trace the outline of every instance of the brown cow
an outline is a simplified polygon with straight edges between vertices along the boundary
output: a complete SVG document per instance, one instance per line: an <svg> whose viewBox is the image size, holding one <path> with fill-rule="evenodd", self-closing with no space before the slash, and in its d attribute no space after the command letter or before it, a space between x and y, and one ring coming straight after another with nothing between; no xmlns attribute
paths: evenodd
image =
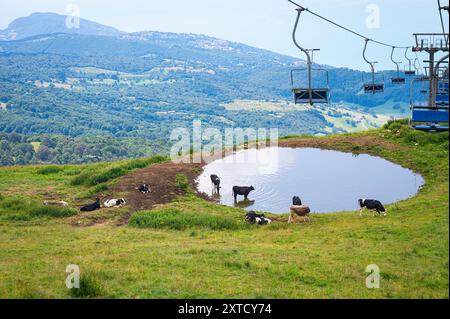
<svg viewBox="0 0 450 319"><path fill-rule="evenodd" d="M309 207L304 205L300 206L296 205L292 205L290 208L290 214L289 218L288 223L291 223L293 221L296 216L302 217L303 221L311 222L310 218L309 217L311 211Z"/></svg>

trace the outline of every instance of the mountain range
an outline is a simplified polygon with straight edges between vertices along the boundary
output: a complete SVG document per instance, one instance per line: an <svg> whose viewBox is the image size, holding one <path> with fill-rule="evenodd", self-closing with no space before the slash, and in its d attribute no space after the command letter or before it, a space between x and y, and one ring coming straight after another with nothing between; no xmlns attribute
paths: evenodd
<svg viewBox="0 0 450 319"><path fill-rule="evenodd" d="M119 36L125 33L112 27L105 26L98 23L83 19L79 19L79 24L71 24L70 17L65 16L52 13L34 13L30 15L31 16L19 18L10 23L8 27L4 30L0 30L0 40L18 40L38 35L60 33L71 33L88 35L109 36Z"/></svg>
<svg viewBox="0 0 450 319"><path fill-rule="evenodd" d="M370 128L381 125L386 118L374 113L386 113L407 116L408 85L398 88L386 82L385 94L367 95L362 93L362 78L369 78L367 73L344 68L321 66L328 71L333 103L322 107L292 104L290 70L305 66L304 60L241 44L202 35L169 33L152 31L128 33L81 18L79 28L66 28L66 16L49 13L37 13L14 21L0 33L0 132L22 134L27 142L44 137L59 136L81 139L94 136L104 136L124 140L128 146L130 139L141 139L154 142L168 147L167 138L174 127L191 127L193 119L200 119L206 127L278 127L282 135L301 134L324 134ZM315 85L326 86L324 73L315 74ZM294 85L305 85L306 74L299 73ZM387 78L395 73L386 72Z"/></svg>

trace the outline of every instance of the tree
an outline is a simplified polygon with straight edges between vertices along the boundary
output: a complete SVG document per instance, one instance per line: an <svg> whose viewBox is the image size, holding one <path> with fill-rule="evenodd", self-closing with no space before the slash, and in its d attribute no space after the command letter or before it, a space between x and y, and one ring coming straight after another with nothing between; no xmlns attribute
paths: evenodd
<svg viewBox="0 0 450 319"><path fill-rule="evenodd" d="M41 145L38 150L36 154L36 157L40 160L44 162L46 162L50 161L52 157L52 153L50 149L46 146L45 145Z"/></svg>

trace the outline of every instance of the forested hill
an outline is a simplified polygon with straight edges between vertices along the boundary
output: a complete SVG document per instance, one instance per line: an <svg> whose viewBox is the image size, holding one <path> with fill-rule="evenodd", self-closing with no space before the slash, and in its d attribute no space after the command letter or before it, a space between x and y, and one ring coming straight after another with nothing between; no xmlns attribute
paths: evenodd
<svg viewBox="0 0 450 319"><path fill-rule="evenodd" d="M224 127L279 127L281 134L324 134L379 126L378 121L369 114L371 108L388 103L406 116L407 87L400 89L387 85L386 94L366 96L361 91L363 72L329 67L334 106L327 109L295 107L287 103L291 100L290 69L304 66L303 60L240 44L201 35L152 32L127 33L82 19L79 29L63 29L65 17L52 14L37 14L12 22L8 29L0 31L0 70L0 132L28 135L54 135L70 137L103 136L126 139L162 140L168 136L172 128L177 126L190 127L193 119L201 119L205 126ZM357 116L344 106L361 108ZM316 77L317 84L323 85L324 77Z"/></svg>

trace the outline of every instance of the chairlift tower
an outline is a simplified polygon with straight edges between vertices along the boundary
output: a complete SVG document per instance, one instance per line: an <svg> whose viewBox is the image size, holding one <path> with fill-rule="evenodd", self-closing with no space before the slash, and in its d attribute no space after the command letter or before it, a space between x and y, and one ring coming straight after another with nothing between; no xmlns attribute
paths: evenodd
<svg viewBox="0 0 450 319"><path fill-rule="evenodd" d="M449 33L415 33L414 35L416 43L415 47L413 47L413 52L425 52L429 54L429 59L423 62L428 63L427 71L430 84L429 87L429 92L428 103L429 107L436 108L436 100L439 72L438 72L440 64L444 62L445 59L441 61L436 61L436 54L439 52L449 52L448 42L449 38ZM447 56L444 58L448 58L448 54Z"/></svg>

